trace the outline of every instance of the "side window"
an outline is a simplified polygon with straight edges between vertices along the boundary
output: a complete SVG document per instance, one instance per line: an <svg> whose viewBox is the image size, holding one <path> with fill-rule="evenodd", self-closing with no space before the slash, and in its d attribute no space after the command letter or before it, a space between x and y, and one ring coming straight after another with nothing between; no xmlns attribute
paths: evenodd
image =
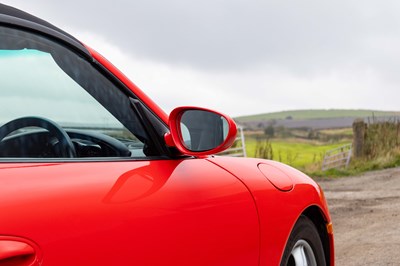
<svg viewBox="0 0 400 266"><path fill-rule="evenodd" d="M1 108L0 117L0 158L16 159L25 158L82 158L115 157L146 157L150 154L157 154L152 141L148 137L139 119L131 107L128 96L126 95L87 61L63 46L46 38L30 33L5 27L0 27L0 104Z"/></svg>

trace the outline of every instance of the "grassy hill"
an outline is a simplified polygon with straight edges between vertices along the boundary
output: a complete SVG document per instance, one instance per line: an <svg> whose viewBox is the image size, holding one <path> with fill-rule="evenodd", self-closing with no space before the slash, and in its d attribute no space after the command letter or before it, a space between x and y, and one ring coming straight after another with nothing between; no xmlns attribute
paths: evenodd
<svg viewBox="0 0 400 266"><path fill-rule="evenodd" d="M251 157L255 156L280 161L300 169L312 175L325 176L338 176L352 174L373 169L377 169L396 166L400 165L400 154L398 128L400 121L400 111L355 110L347 109L319 109L315 110L294 110L238 117L234 118L244 129L247 156ZM368 127L372 133L367 133L375 142L370 146L375 148L365 149L366 151L373 150L374 157L369 157L358 159L352 159L349 169L331 170L322 173L321 166L326 151L353 142L353 133L352 126L355 118L363 118L366 123L372 122ZM387 121L391 123L372 124L377 121ZM378 119L369 119L374 117Z"/></svg>
<svg viewBox="0 0 400 266"><path fill-rule="evenodd" d="M314 109L312 110L299 110L285 111L269 113L246 116L236 117L235 120L240 123L241 122L260 121L264 120L279 119L286 119L290 118L295 120L296 119L311 119L330 118L353 117L358 117L362 118L376 116L374 117L391 116L400 116L400 111L385 111L369 110L339 109Z"/></svg>

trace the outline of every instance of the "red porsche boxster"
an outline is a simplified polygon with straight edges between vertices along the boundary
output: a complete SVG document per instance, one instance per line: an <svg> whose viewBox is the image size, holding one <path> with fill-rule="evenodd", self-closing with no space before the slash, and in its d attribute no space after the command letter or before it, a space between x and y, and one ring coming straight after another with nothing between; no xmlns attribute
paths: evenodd
<svg viewBox="0 0 400 266"><path fill-rule="evenodd" d="M236 125L230 117L215 111L196 107L177 107L168 116L148 97L102 56L67 33L47 22L17 9L0 4L0 259L0 265L26 266L31 265L191 265L242 265L334 265L333 233L331 220L322 190L314 181L302 173L281 163L260 159L221 157L212 155L227 149L236 137Z"/></svg>

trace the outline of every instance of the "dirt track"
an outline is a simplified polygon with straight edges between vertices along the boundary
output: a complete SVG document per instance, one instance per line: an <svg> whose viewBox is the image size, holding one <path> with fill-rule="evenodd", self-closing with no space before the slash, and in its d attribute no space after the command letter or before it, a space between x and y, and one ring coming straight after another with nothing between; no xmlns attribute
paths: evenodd
<svg viewBox="0 0 400 266"><path fill-rule="evenodd" d="M400 167L386 170L370 172L359 176L349 177L331 180L320 180L318 181L325 192L334 225L336 257L336 266L353 265L400 265Z"/></svg>

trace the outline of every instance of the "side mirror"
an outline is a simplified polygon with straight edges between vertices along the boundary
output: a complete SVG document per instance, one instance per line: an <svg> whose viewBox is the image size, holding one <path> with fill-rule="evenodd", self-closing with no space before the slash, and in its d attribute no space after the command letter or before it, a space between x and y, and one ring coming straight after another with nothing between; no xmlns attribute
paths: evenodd
<svg viewBox="0 0 400 266"><path fill-rule="evenodd" d="M169 120L170 133L165 136L165 140L168 146L174 146L182 153L187 155L200 156L215 154L223 151L231 146L236 139L237 129L235 122L230 117L214 111L203 108L195 107L178 107L171 112Z"/></svg>

